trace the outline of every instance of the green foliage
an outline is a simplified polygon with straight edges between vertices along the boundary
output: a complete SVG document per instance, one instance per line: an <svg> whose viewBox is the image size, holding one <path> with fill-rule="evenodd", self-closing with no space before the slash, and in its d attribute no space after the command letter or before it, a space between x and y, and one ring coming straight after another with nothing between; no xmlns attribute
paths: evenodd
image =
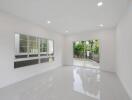
<svg viewBox="0 0 132 100"><path fill-rule="evenodd" d="M75 42L73 48L74 46L74 54L78 56L79 56L83 53L84 49L84 45L80 42L77 44Z"/></svg>
<svg viewBox="0 0 132 100"><path fill-rule="evenodd" d="M100 55L99 54L99 41L97 40L90 40L88 41L84 41L74 42L73 46L74 54L74 55L79 56L84 56L84 52L85 54L86 52L89 51L92 53Z"/></svg>
<svg viewBox="0 0 132 100"><path fill-rule="evenodd" d="M98 40L94 40L92 48L92 52L95 54L99 54L99 41Z"/></svg>

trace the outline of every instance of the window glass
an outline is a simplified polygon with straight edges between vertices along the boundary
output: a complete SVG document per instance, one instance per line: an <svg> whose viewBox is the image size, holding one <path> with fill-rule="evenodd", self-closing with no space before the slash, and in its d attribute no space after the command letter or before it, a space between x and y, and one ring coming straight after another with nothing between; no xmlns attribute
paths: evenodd
<svg viewBox="0 0 132 100"><path fill-rule="evenodd" d="M14 67L17 68L26 66L31 65L37 64L40 63L50 62L54 61L55 57L54 59L54 42L55 41L46 39L33 36L26 35L17 33L15 35L15 54L14 59L15 57Z"/></svg>
<svg viewBox="0 0 132 100"><path fill-rule="evenodd" d="M53 40L48 40L48 54L53 54L54 52L53 48L54 44L53 45Z"/></svg>
<svg viewBox="0 0 132 100"><path fill-rule="evenodd" d="M29 53L38 53L39 52L38 45L38 38L37 37L29 36Z"/></svg>
<svg viewBox="0 0 132 100"><path fill-rule="evenodd" d="M27 40L28 37L25 35L20 34L20 41L19 39L20 43L19 41L20 45L19 47L20 53L27 53L27 42L28 38Z"/></svg>
<svg viewBox="0 0 132 100"><path fill-rule="evenodd" d="M43 53L41 52L45 53L43 52L47 53L47 40L45 39L40 39L40 52Z"/></svg>

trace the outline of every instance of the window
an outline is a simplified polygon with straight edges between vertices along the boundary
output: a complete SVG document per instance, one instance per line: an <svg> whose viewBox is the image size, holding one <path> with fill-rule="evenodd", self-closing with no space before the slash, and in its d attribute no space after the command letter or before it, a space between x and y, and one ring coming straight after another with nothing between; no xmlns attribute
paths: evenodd
<svg viewBox="0 0 132 100"><path fill-rule="evenodd" d="M39 46L38 38L37 37L29 36L28 43L29 43L29 47L28 50L29 48L29 53L32 54L38 54L39 53L39 49L38 46L39 48L38 44Z"/></svg>
<svg viewBox="0 0 132 100"><path fill-rule="evenodd" d="M27 36L25 35L20 35L20 53L27 53Z"/></svg>
<svg viewBox="0 0 132 100"><path fill-rule="evenodd" d="M16 33L15 36L15 58L14 67L17 68L26 66L31 65L32 65L40 63L50 62L54 61L54 42L55 41L46 39L33 36L30 36L22 34Z"/></svg>
<svg viewBox="0 0 132 100"><path fill-rule="evenodd" d="M40 42L40 53L47 53L47 40L46 39L42 39L41 37Z"/></svg>
<svg viewBox="0 0 132 100"><path fill-rule="evenodd" d="M25 35L19 34L15 34L15 44L16 54L25 53L27 53L28 47L28 43L27 45L28 41L28 37Z"/></svg>
<svg viewBox="0 0 132 100"><path fill-rule="evenodd" d="M48 54L53 54L54 53L53 46L53 40L48 40Z"/></svg>
<svg viewBox="0 0 132 100"><path fill-rule="evenodd" d="M53 40L48 40L48 50L49 60L51 63L54 59L54 55L53 57L54 53L54 45Z"/></svg>

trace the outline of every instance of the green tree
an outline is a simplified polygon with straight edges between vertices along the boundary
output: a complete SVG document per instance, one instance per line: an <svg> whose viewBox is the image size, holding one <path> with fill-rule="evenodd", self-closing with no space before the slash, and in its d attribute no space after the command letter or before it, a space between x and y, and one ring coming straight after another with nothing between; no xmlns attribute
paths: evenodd
<svg viewBox="0 0 132 100"><path fill-rule="evenodd" d="M74 42L73 44L74 56L76 56L80 58L80 57L84 57L82 58L86 57L87 51L90 51L90 58L92 58L92 55L95 54L99 54L99 41L97 40L87 40L89 41L84 41Z"/></svg>
<svg viewBox="0 0 132 100"><path fill-rule="evenodd" d="M100 41L96 40L95 39L94 44L92 49L94 50L91 50L95 53L93 54L99 54L99 42Z"/></svg>

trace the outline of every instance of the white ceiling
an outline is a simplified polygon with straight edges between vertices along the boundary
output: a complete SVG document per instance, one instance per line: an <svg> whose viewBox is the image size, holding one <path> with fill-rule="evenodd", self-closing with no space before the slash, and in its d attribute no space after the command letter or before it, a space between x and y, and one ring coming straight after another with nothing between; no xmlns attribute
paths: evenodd
<svg viewBox="0 0 132 100"><path fill-rule="evenodd" d="M127 0L0 0L0 9L11 13L24 19L29 20L37 24L39 24L49 29L51 29L57 32L66 34L71 33L81 32L89 30L95 30L102 27L97 26L103 23L104 27L102 28L108 28L115 27L127 6ZM97 5L98 1L99 2L101 1L104 3L103 6L99 7ZM47 24L48 19L49 20L52 22L49 24ZM67 30L70 32L65 32Z"/></svg>

